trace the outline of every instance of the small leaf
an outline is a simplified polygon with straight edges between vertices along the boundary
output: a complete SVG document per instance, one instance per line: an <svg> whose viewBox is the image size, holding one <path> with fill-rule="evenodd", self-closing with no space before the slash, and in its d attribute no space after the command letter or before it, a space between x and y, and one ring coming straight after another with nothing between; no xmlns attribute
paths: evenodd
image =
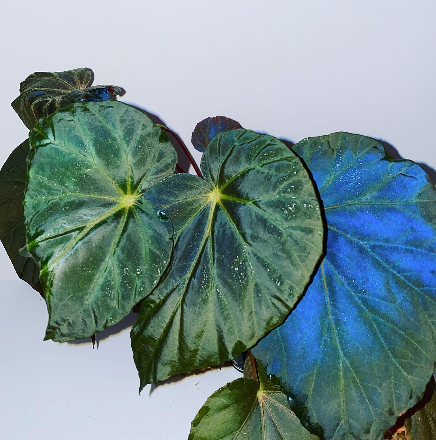
<svg viewBox="0 0 436 440"><path fill-rule="evenodd" d="M42 288L39 282L39 268L32 257L20 255L19 250L26 245L26 236L24 222L24 209L23 205L25 188L27 176L27 164L26 160L29 150L29 142L27 140L15 148L6 161L0 171L0 238L11 261L18 276L39 292L42 293Z"/></svg>
<svg viewBox="0 0 436 440"><path fill-rule="evenodd" d="M409 440L434 440L436 437L436 405L435 382L433 378L432 378L425 395L426 402L424 406L414 413L411 417L407 418L405 422L406 434L406 438Z"/></svg>
<svg viewBox="0 0 436 440"><path fill-rule="evenodd" d="M191 142L195 149L203 153L212 139L219 133L229 131L236 129L241 129L242 127L238 122L232 119L222 116L216 116L214 117L209 117L203 120L197 124L192 134Z"/></svg>
<svg viewBox="0 0 436 440"><path fill-rule="evenodd" d="M130 106L116 101L98 103L78 103L39 121L30 135L31 150L28 183L25 199L25 212L28 247L41 266L40 280L43 286L50 316L45 339L60 341L88 337L121 320L137 302L150 293L168 264L172 247L172 228L169 221L159 217L157 207L141 197L152 184L173 172L176 164L176 154L163 130L154 125L146 115Z"/></svg>
<svg viewBox="0 0 436 440"><path fill-rule="evenodd" d="M61 108L77 102L99 102L114 99L116 95L121 94L121 88L113 86L97 86L91 87L93 80L93 73L91 69L87 68L81 68L62 72L37 72L29 76L20 84L20 96L12 102L12 106L27 127L31 130L38 119L49 115Z"/></svg>
<svg viewBox="0 0 436 440"><path fill-rule="evenodd" d="M302 157L317 183L322 198L328 229L326 255L305 295L283 324L273 331L251 351L267 368L268 373L277 376L286 390L296 401L295 411L307 412L311 425L321 425L326 439L350 439L371 440L380 438L400 414L412 406L423 393L434 368L436 356L436 190L425 173L417 164L404 160L396 161L386 157L383 147L374 140L363 136L341 133L306 139L295 145L294 151Z"/></svg>
<svg viewBox="0 0 436 440"><path fill-rule="evenodd" d="M235 130L215 136L202 158L201 167L206 180L193 175L181 174L170 176L154 187L145 197L160 205L175 227L176 242L171 265L158 286L143 305L131 334L135 362L138 369L142 388L148 383L166 379L172 375L222 363L233 358L254 344L270 330L282 322L302 293L322 252L322 235L323 227L314 187L300 160L285 145L275 138L245 130Z"/></svg>
<svg viewBox="0 0 436 440"><path fill-rule="evenodd" d="M220 389L209 397L192 422L189 440L240 440L244 439L255 440L315 440L319 438L310 433L302 426L300 421L290 408L285 394L278 391L276 387L267 381L260 384L254 380L241 378L230 383Z"/></svg>

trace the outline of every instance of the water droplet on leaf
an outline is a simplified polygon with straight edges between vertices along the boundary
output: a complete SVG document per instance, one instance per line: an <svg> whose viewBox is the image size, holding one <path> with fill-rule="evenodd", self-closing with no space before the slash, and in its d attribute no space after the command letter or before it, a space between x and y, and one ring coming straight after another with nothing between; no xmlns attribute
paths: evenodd
<svg viewBox="0 0 436 440"><path fill-rule="evenodd" d="M165 213L165 212L161 210L160 209L157 213L158 218L165 221L169 220L169 218Z"/></svg>

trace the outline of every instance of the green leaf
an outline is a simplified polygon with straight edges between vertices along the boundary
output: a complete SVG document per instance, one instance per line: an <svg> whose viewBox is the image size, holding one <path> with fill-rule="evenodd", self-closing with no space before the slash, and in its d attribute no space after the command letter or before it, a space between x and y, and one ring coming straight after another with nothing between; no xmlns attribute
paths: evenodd
<svg viewBox="0 0 436 440"><path fill-rule="evenodd" d="M436 405L435 382L433 378L432 378L424 397L426 404L417 411L410 417L406 419L405 426L408 440L434 440L436 437Z"/></svg>
<svg viewBox="0 0 436 440"><path fill-rule="evenodd" d="M354 438L361 440L379 439L388 428L394 424L398 416L412 406L421 397L434 369L436 351L436 190L428 176L417 164L406 160L394 160L386 156L383 147L373 138L345 133L334 134L302 140L292 148L304 159L320 190L328 229L326 254L305 295L283 324L275 329L252 350L255 357L266 366L268 373L278 377L287 393L295 400L295 411L305 412L311 424L322 428L326 439L340 440Z"/></svg>
<svg viewBox="0 0 436 440"><path fill-rule="evenodd" d="M87 68L81 68L62 72L37 72L29 76L20 85L20 96L12 102L12 106L27 127L31 130L38 119L49 115L61 108L77 102L98 102L113 99L117 95L121 93L121 88L113 86L97 86L91 87L94 75L91 69Z"/></svg>
<svg viewBox="0 0 436 440"><path fill-rule="evenodd" d="M159 204L172 221L175 229L176 242L171 264L162 281L143 305L131 335L135 362L139 373L142 388L148 383L163 380L175 374L186 372L212 365L218 365L233 358L254 344L271 329L280 324L300 297L322 252L323 227L314 187L299 158L277 139L245 130L234 130L217 135L211 142L202 158L201 166L205 179L185 174L174 175L165 179L147 194L147 198Z"/></svg>
<svg viewBox="0 0 436 440"><path fill-rule="evenodd" d="M0 238L11 261L18 276L26 282L33 288L41 293L42 289L39 280L39 268L32 257L20 255L19 250L26 245L26 236L24 222L24 209L23 205L25 188L27 176L27 164L26 160L29 150L29 142L27 140L15 148L6 161L0 171Z"/></svg>
<svg viewBox="0 0 436 440"><path fill-rule="evenodd" d="M38 122L30 136L31 151L28 183L25 199L25 213L28 247L41 266L40 280L43 286L50 316L45 339L63 341L90 336L123 318L137 302L150 293L168 264L172 247L172 229L169 221L159 217L157 207L141 197L152 184L173 172L176 164L176 154L163 130L157 127L140 111L117 101L98 103L78 103Z"/></svg>
<svg viewBox="0 0 436 440"><path fill-rule="evenodd" d="M259 383L254 380L242 378L230 383L220 389L209 397L192 422L189 440L240 440L244 439L255 440L315 440L319 438L310 433L302 426L300 421L290 408L286 396L270 380L264 380Z"/></svg>

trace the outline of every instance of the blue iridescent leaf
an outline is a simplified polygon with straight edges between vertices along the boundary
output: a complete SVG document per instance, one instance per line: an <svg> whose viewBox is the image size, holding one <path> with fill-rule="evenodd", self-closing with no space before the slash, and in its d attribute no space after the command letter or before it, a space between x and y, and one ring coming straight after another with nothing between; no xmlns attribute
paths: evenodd
<svg viewBox="0 0 436 440"><path fill-rule="evenodd" d="M284 323L260 342L252 352L267 368L268 373L278 376L296 403L294 409L306 414L311 424L322 428L326 439L379 439L385 430L394 424L398 415L413 405L423 393L433 371L436 358L435 342L436 338L436 192L427 175L418 165L406 160L395 161L387 157L383 148L375 140L357 135L337 133L327 136L305 139L293 148L305 161L318 186L328 227L326 255L304 297Z"/></svg>
<svg viewBox="0 0 436 440"><path fill-rule="evenodd" d="M195 149L201 152L204 152L207 146L214 137L219 133L229 131L236 129L241 129L242 127L238 122L232 119L228 118L224 116L217 116L213 117L209 117L203 120L197 124L192 134L191 141Z"/></svg>

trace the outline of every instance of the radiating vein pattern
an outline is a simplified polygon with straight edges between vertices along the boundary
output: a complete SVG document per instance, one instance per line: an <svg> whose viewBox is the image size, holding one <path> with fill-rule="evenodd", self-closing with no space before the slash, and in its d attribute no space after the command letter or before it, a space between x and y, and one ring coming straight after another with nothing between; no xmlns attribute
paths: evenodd
<svg viewBox="0 0 436 440"><path fill-rule="evenodd" d="M245 439L256 440L318 440L316 436L309 433L301 424L298 418L290 409L286 395L275 389L262 385L251 379L238 379L220 389L209 397L193 421L190 434L189 440L241 440Z"/></svg>
<svg viewBox="0 0 436 440"><path fill-rule="evenodd" d="M171 264L158 286L143 306L132 332L132 345L142 387L147 383L165 379L174 374L221 363L232 358L256 342L271 329L281 323L301 295L322 252L322 222L314 187L299 158L277 139L245 130L234 130L215 136L203 156L201 165L205 180L191 175L174 175L165 179L146 194L146 198L161 206L162 211L170 217L174 226L176 242Z"/></svg>
<svg viewBox="0 0 436 440"><path fill-rule="evenodd" d="M158 281L169 261L172 247L172 228L169 222L159 218L157 207L141 197L152 184L174 172L176 154L166 137L142 112L118 102L76 104L38 122L30 136L31 148L28 184L25 200L25 211L28 247L41 266L40 276L50 315L46 338L62 341L89 336L117 322L128 313L135 304L149 293Z"/></svg>
<svg viewBox="0 0 436 440"><path fill-rule="evenodd" d="M296 406L304 408L312 424L322 427L326 439L343 439L356 438L367 440L379 438L396 420L400 413L412 406L423 392L434 368L436 327L436 194L433 185L420 167L409 160L396 161L385 158L384 149L374 139L343 133L337 133L328 136L303 140L293 148L305 161L320 189L328 227L326 255L305 296L283 324L273 331L254 348L253 353L268 368L268 373L277 375L295 400Z"/></svg>
<svg viewBox="0 0 436 440"><path fill-rule="evenodd" d="M60 72L36 72L25 79L20 85L20 96L12 102L12 106L27 127L31 130L39 118L48 116L61 108L77 102L95 102L106 101L112 99L122 91L119 87L111 86L97 86L91 87L93 80L93 73L91 69L87 68L81 68L68 71Z"/></svg>

